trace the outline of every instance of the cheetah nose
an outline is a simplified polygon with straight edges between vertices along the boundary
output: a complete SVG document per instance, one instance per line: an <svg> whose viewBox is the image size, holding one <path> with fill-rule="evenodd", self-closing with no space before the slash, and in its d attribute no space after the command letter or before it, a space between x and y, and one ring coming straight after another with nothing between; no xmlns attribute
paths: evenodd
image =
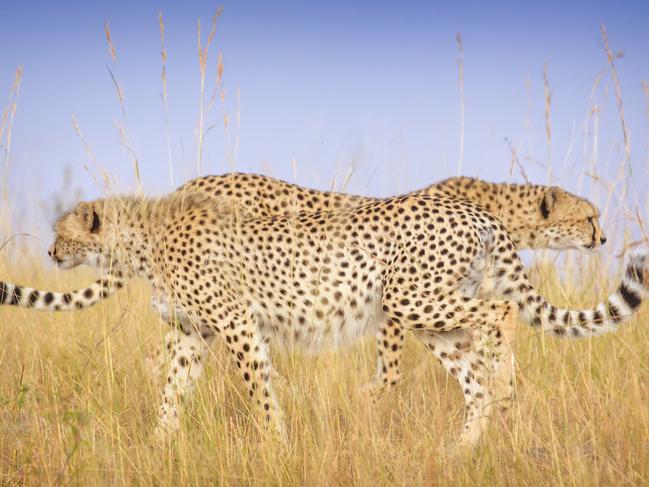
<svg viewBox="0 0 649 487"><path fill-rule="evenodd" d="M49 256L52 258L54 257L54 246L50 246L47 251Z"/></svg>
<svg viewBox="0 0 649 487"><path fill-rule="evenodd" d="M602 236L601 235L600 240L601 245L604 245L606 243L607 239L605 236Z"/></svg>

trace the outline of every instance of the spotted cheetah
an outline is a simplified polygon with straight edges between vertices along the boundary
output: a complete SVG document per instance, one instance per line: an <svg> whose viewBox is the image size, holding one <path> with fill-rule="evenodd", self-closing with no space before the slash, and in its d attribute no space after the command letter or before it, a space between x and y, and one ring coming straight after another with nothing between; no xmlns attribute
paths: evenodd
<svg viewBox="0 0 649 487"><path fill-rule="evenodd" d="M501 220L518 249L535 248L594 250L607 241L598 222L599 212L593 204L558 187L524 184L490 183L467 177L454 177L413 192L409 194L440 194L453 198L467 199L481 206ZM254 218L278 216L290 216L301 211L309 212L351 208L377 199L346 194L308 189L273 178L252 174L232 173L224 175L214 175L194 179L182 186L178 191L205 195L236 204L242 218ZM377 336L378 353L377 371L371 383L363 388L373 396L381 394L387 386L394 386L400 380L401 344L394 350L395 344L384 339L385 330L380 329ZM185 318L181 309L171 310L162 296L154 296L151 304L169 324ZM158 351L146 360L152 377L160 377L167 365L164 351ZM176 332L172 329L164 339L165 344L172 343ZM472 295L476 296L486 289L475 289ZM390 360L383 360L383 355L389 356Z"/></svg>
<svg viewBox="0 0 649 487"><path fill-rule="evenodd" d="M599 223L599 211L591 202L555 186L524 184L492 183L468 177L453 177L409 193L411 195L442 195L452 198L465 199L479 205L501 220L518 249L534 249L547 248L559 250L570 249L595 250L607 241ZM236 203L241 216L256 218L278 216L289 216L302 211L311 212L350 208L379 199L336 192L314 190L262 175L239 173L220 174L193 179L179 188L179 192L209 195L219 199Z"/></svg>
<svg viewBox="0 0 649 487"><path fill-rule="evenodd" d="M640 255L630 259L621 285L606 301L589 310L561 309L549 304L530 285L511 238L498 218L470 202L437 195L411 195L361 203L353 208L243 220L232 203L193 193L177 192L163 198L118 197L82 203L56 221L56 238L49 253L62 268L85 264L111 270L116 279L97 282L90 293L50 293L4 283L0 284L0 303L37 308L72 309L113 290L130 277L141 276L188 316L174 344L157 425L160 434L178 427L178 405L200 375L213 337L221 336L235 361L253 402L276 432L284 434L282 415L273 390L269 349L274 342L314 350L349 343L368 333L384 330L384 339L398 347L406 330L423 340L462 387L466 405L465 421L458 445L462 450L476 446L496 405L505 408L511 396L512 364L509 347L518 312L524 321L558 336L593 336L614 330L637 310L648 291L645 286L646 258ZM494 291L505 300L483 299L466 295L486 276L494 281Z"/></svg>
<svg viewBox="0 0 649 487"><path fill-rule="evenodd" d="M469 200L481 206L501 220L518 249L539 248L594 250L607 241L598 222L599 212L593 204L558 187L524 184L490 183L467 177L454 177L409 194L440 194ZM351 208L377 199L332 192L313 190L272 178L253 174L232 173L224 175L214 175L194 179L179 188L178 192L210 196L221 202L234 205L242 218L257 218L281 215L290 216L302 211L322 211ZM364 389L374 396L380 394L386 386L394 386L401 377L400 368L402 343L397 346L391 341L385 341L385 331L382 327L377 334L378 353L377 370L373 379ZM118 276L113 276L110 288L102 288L103 279L94 284L92 288L76 291L86 297L84 301L67 296L75 306L90 306L117 290L122 284ZM163 295L153 295L151 303L161 317L172 325L187 318L182 309L170 309ZM156 378L163 374L167 364L166 352L159 350L146 360L150 374ZM172 347L177 331L173 328L164 338L165 350ZM481 289L474 289L471 295L476 297ZM64 301L59 307L70 308ZM383 360L385 354L391 360Z"/></svg>

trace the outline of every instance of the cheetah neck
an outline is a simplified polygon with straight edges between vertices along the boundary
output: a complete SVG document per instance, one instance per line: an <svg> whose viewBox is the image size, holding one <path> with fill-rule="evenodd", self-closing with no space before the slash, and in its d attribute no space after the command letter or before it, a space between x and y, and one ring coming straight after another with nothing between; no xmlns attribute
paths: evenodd
<svg viewBox="0 0 649 487"><path fill-rule="evenodd" d="M156 259L156 250L164 237L166 216L173 210L168 199L132 198L121 198L107 201L105 212L114 231L108 233L105 249L115 267L134 277L152 278L155 273Z"/></svg>

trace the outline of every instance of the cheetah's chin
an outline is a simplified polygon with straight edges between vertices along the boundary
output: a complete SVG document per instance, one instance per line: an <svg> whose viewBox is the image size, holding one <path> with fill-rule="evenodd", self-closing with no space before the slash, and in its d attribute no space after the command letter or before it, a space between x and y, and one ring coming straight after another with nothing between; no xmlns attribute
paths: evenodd
<svg viewBox="0 0 649 487"><path fill-rule="evenodd" d="M66 260L57 260L56 263L57 267L62 270L68 270L76 267L80 265L82 263L75 259L70 259Z"/></svg>
<svg viewBox="0 0 649 487"><path fill-rule="evenodd" d="M601 246L598 246L591 243L592 244L583 245L579 250L584 253L591 255L592 254L596 254L599 250Z"/></svg>

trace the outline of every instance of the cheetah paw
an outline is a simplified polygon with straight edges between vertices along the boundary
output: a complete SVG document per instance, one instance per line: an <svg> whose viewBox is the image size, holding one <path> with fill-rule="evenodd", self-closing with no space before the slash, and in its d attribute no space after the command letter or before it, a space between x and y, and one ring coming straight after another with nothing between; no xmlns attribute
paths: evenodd
<svg viewBox="0 0 649 487"><path fill-rule="evenodd" d="M369 398L373 400L377 400L381 396L388 390L393 388L397 386L401 381L402 376L399 374L393 379L388 383L384 383L382 379L376 377L369 383L365 385L360 388L360 392L365 395L369 396Z"/></svg>
<svg viewBox="0 0 649 487"><path fill-rule="evenodd" d="M166 446L170 444L174 439L179 429L178 425L166 424L158 424L153 431L151 435L151 446Z"/></svg>
<svg viewBox="0 0 649 487"><path fill-rule="evenodd" d="M367 396L372 400L376 400L382 395L385 390L386 386L384 384L373 381L363 386L359 389L360 393Z"/></svg>
<svg viewBox="0 0 649 487"><path fill-rule="evenodd" d="M149 379L156 382L160 380L163 374L164 366L161 362L161 358L156 355L147 356L144 360L145 372Z"/></svg>

